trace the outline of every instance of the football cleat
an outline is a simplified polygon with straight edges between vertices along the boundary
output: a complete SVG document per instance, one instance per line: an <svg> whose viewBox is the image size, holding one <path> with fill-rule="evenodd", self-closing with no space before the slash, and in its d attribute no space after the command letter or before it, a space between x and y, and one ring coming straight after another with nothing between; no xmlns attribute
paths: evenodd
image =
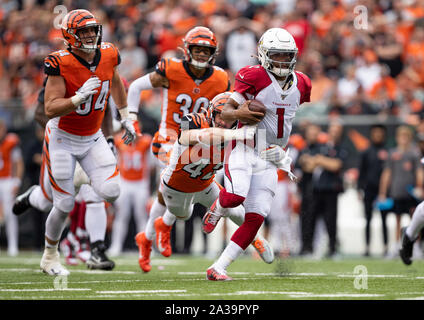
<svg viewBox="0 0 424 320"><path fill-rule="evenodd" d="M202 231L207 234L211 233L215 228L219 221L221 217L216 211L216 202L219 200L217 199L203 217L202 220Z"/></svg>
<svg viewBox="0 0 424 320"><path fill-rule="evenodd" d="M43 254L40 264L40 267L44 273L54 276L68 276L70 273L66 268L61 265L60 260L59 252L58 252L56 247L50 248L46 247Z"/></svg>
<svg viewBox="0 0 424 320"><path fill-rule="evenodd" d="M414 241L411 240L406 233L406 227L405 227L401 229L402 241L402 246L400 250L399 251L400 256L402 260L405 265L411 265L412 263L411 256L412 258L413 251L413 247Z"/></svg>
<svg viewBox="0 0 424 320"><path fill-rule="evenodd" d="M73 266L78 265L78 261L75 256L74 249L70 241L66 238L60 242L60 249L65 258L65 262L67 265L71 265Z"/></svg>
<svg viewBox="0 0 424 320"><path fill-rule="evenodd" d="M216 281L229 281L234 280L225 273L227 272L221 271L223 272L218 272L214 267L210 267L207 271L207 280Z"/></svg>
<svg viewBox="0 0 424 320"><path fill-rule="evenodd" d="M259 234L251 244L256 250L264 262L270 264L274 261L274 253L272 248L268 241L261 236Z"/></svg>
<svg viewBox="0 0 424 320"><path fill-rule="evenodd" d="M172 226L169 226L164 223L162 217L160 217L156 219L154 223L154 227L156 232L156 244L159 251L163 256L167 257L171 256L172 252L172 249L170 241L171 232Z"/></svg>
<svg viewBox="0 0 424 320"><path fill-rule="evenodd" d="M87 268L91 269L112 270L114 268L115 264L113 261L109 260L105 253L106 249L106 247L103 241L99 240L91 244L91 256L86 262Z"/></svg>
<svg viewBox="0 0 424 320"><path fill-rule="evenodd" d="M149 272L151 270L150 259L150 255L152 248L152 243L153 241L146 238L145 232L140 232L136 235L135 240L137 245L139 249L139 260L138 258L140 268L145 272Z"/></svg>
<svg viewBox="0 0 424 320"><path fill-rule="evenodd" d="M33 185L22 194L17 197L16 197L12 210L15 215L20 215L26 211L27 209L32 208L32 206L29 201L29 197L32 192L36 187L36 185Z"/></svg>

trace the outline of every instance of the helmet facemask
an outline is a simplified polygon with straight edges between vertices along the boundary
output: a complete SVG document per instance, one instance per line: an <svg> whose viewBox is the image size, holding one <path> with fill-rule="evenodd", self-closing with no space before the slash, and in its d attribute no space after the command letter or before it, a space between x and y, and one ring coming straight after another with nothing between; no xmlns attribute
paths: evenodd
<svg viewBox="0 0 424 320"><path fill-rule="evenodd" d="M263 67L279 77L287 77L294 70L297 60L297 48L292 50L284 49L272 49L268 50L260 46L258 49L259 58Z"/></svg>
<svg viewBox="0 0 424 320"><path fill-rule="evenodd" d="M196 68L202 69L214 64L217 51L215 47L207 45L195 44L190 44L192 45L188 45L187 51L189 55L189 63L195 67ZM198 61L194 59L192 51L192 48L196 46L199 47L205 47L210 49L210 55L207 61L203 62Z"/></svg>
<svg viewBox="0 0 424 320"><path fill-rule="evenodd" d="M76 48L85 52L91 52L96 50L101 43L102 37L102 26L99 24L89 24L81 28L70 30L69 29L69 33L73 34L77 42L80 43L80 46ZM89 37L83 36L81 36L81 31L85 30L83 29L91 28L92 26L95 30L95 34L96 34L94 37L90 36ZM84 39L92 38L92 43L90 44L84 43Z"/></svg>

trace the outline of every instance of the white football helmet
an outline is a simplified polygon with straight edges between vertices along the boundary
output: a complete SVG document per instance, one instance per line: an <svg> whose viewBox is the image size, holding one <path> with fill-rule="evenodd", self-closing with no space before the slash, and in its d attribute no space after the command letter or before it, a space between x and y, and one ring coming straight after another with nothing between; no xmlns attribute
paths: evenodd
<svg viewBox="0 0 424 320"><path fill-rule="evenodd" d="M258 57L260 62L263 67L277 76L284 77L290 74L294 70L298 51L295 41L291 34L283 28L271 28L266 31L259 40L258 47ZM278 61L274 59L278 57Z"/></svg>

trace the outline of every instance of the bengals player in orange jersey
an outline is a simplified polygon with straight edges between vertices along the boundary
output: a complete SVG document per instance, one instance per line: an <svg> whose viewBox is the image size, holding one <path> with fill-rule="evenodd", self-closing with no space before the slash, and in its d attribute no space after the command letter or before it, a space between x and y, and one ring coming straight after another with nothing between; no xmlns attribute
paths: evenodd
<svg viewBox="0 0 424 320"><path fill-rule="evenodd" d="M163 97L159 130L155 135L152 142L152 153L159 159L159 163L163 168L167 165L172 147L178 136L180 130L181 118L190 113L205 112L211 100L218 94L229 90L230 84L227 73L219 67L213 66L218 50L218 44L214 33L208 28L199 26L188 31L183 40L184 59L162 59L156 66L155 71L145 75L131 83L128 94L128 106L130 118L136 120L138 111L141 91L156 88L163 88ZM162 196L159 190L157 199L153 203L146 229L146 239L153 240L155 232L153 223L156 218L163 215L166 208Z"/></svg>
<svg viewBox="0 0 424 320"><path fill-rule="evenodd" d="M172 252L170 241L170 234L173 223L178 219L186 220L190 218L194 204L199 203L208 208L215 202L222 187L214 180L216 171L223 167L226 141L251 139L254 137L255 127L248 126L238 129L231 130L232 124L225 123L220 116L221 111L225 103L230 96L230 91L218 95L213 99L206 115L202 113L191 113L183 116L181 123L181 134L174 144L169 164L164 170L161 176L160 190L163 196L167 209L163 217L158 217L154 223L156 234L156 245L163 256L169 257ZM140 232L136 237L140 250L139 264L143 271L150 272L150 254L152 241L146 239L145 232ZM244 210L242 206L229 209L226 215L237 224L241 225L244 220ZM263 257L261 251L263 247L270 248L264 239L260 238L257 244L261 243L262 247L255 246Z"/></svg>
<svg viewBox="0 0 424 320"><path fill-rule="evenodd" d="M133 208L135 222L138 231L143 231L148 219L147 205L150 197L150 178L153 167L152 163L153 161L150 148L152 137L147 134L143 134L143 136L134 143L130 145L125 145L120 138L120 136L115 136L115 143L117 151L118 165L121 177L121 193L115 203L115 213L113 221L111 240L111 244L108 252L111 257L117 256L121 253L127 232L131 215L131 208Z"/></svg>
<svg viewBox="0 0 424 320"><path fill-rule="evenodd" d="M12 214L13 197L15 197L21 183L24 170L24 166L20 146L19 148L20 141L19 137L13 133L8 133L6 122L2 119L0 119L0 212L3 212L5 223L8 248L8 255L15 256L18 254L18 218Z"/></svg>
<svg viewBox="0 0 424 320"><path fill-rule="evenodd" d="M125 89L117 70L120 60L118 51L113 44L101 42L102 26L88 10L73 10L64 17L61 28L63 37L69 48L50 54L45 60L45 72L48 77L45 89L45 113L50 119L46 126L45 135L45 150L48 172L53 191L53 207L46 222L45 249L40 265L41 269L49 275L68 275L69 271L60 264L58 249L58 243L65 225L67 216L73 208L75 200L75 194L73 178L77 160L90 179L91 185L97 194L108 202L113 202L120 194L119 175L114 154L110 149L100 128L109 96L111 93L122 119L122 124L126 131L124 138L126 143L130 143L135 139L137 134L132 121L128 117ZM98 253L98 259L103 259L105 248L101 242L98 247L92 249L92 254ZM102 220L96 222L103 225L107 222Z"/></svg>

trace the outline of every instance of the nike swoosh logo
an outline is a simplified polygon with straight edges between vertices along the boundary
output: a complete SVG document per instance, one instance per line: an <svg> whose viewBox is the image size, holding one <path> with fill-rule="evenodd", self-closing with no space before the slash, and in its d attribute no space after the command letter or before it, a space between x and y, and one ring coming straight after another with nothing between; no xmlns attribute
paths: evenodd
<svg viewBox="0 0 424 320"><path fill-rule="evenodd" d="M96 138L93 140L96 142L99 138L100 137Z"/></svg>
<svg viewBox="0 0 424 320"><path fill-rule="evenodd" d="M244 79L244 75L240 75L240 78L243 79Z"/></svg>
<svg viewBox="0 0 424 320"><path fill-rule="evenodd" d="M204 194L209 194L212 189L210 189Z"/></svg>

